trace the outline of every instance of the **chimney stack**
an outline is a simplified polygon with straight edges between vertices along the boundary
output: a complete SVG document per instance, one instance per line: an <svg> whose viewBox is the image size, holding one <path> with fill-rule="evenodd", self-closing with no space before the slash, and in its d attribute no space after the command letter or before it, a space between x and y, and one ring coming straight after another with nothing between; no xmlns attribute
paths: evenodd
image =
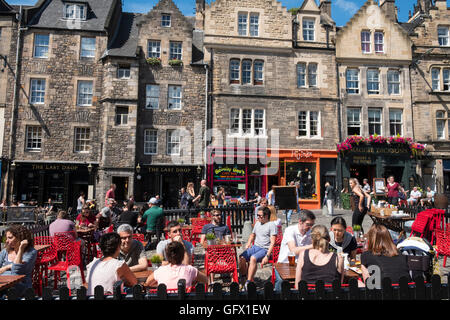
<svg viewBox="0 0 450 320"><path fill-rule="evenodd" d="M205 16L204 18L205 8L205 0L196 0L196 14L195 25L195 29L200 30L204 30L204 22Z"/></svg>
<svg viewBox="0 0 450 320"><path fill-rule="evenodd" d="M320 4L319 6L321 13L326 13L331 19L331 0L320 0Z"/></svg>
<svg viewBox="0 0 450 320"><path fill-rule="evenodd" d="M397 16L396 11L395 0L381 0L380 6L383 12L391 19L395 21L397 21Z"/></svg>

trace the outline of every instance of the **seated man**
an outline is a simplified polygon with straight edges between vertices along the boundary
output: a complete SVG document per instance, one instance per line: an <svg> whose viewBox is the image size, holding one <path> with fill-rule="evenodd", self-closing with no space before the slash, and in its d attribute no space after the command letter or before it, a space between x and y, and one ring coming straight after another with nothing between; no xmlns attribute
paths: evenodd
<svg viewBox="0 0 450 320"><path fill-rule="evenodd" d="M201 231L200 242L201 245L205 248L207 247L206 234L209 233L214 233L216 237L216 239L221 239L228 235L232 236L231 235L230 228L229 230L228 226L222 223L222 215L220 211L216 209L212 211L212 220L210 224L208 224L204 225Z"/></svg>
<svg viewBox="0 0 450 320"><path fill-rule="evenodd" d="M165 240L159 242L156 249L156 253L160 256L163 261L162 264L164 265L168 264L168 260L166 254L166 246L173 241L177 241L184 245L185 251L184 258L182 263L186 265L191 264L192 258L194 251L193 245L187 241L182 239L181 226L178 221L172 221L167 224L168 235L169 239Z"/></svg>
<svg viewBox="0 0 450 320"><path fill-rule="evenodd" d="M300 212L298 224L287 227L284 232L283 239L280 246L280 250L277 263L288 263L288 256L290 252L295 255L296 262L299 255L302 251L312 248L311 229L314 225L316 217L311 211L307 210L301 210ZM275 275L276 279L274 288L277 292L281 290L281 284L282 280L278 272L275 269Z"/></svg>
<svg viewBox="0 0 450 320"><path fill-rule="evenodd" d="M107 228L111 225L112 221L113 213L112 209L113 209L115 201L114 199L107 199L107 206L102 209L96 216L96 222L97 228L98 230L102 230Z"/></svg>
<svg viewBox="0 0 450 320"><path fill-rule="evenodd" d="M259 209L257 216L258 220L255 224L252 232L245 247L246 250L240 255L239 263L240 275L247 275L247 280L245 284L246 289L249 282L253 282L257 267L257 262L261 262L261 265L267 264L275 243L277 232L277 227L274 223L269 221L271 213L270 209L266 207Z"/></svg>
<svg viewBox="0 0 450 320"><path fill-rule="evenodd" d="M74 222L68 219L68 215L66 211L60 210L57 215L57 219L49 225L49 233L52 237L56 234L54 233L63 232L73 232L74 234L74 240L77 236L76 228Z"/></svg>
<svg viewBox="0 0 450 320"><path fill-rule="evenodd" d="M408 205L413 205L417 204L422 195L420 191L419 191L417 187L414 187L412 191L410 193L410 197L407 199Z"/></svg>
<svg viewBox="0 0 450 320"><path fill-rule="evenodd" d="M147 270L148 263L147 258L145 254L144 248L141 242L132 238L133 234L133 228L127 224L123 224L118 227L117 232L119 234L121 241L120 252L117 260L124 260L127 265L129 266L131 271L134 272Z"/></svg>

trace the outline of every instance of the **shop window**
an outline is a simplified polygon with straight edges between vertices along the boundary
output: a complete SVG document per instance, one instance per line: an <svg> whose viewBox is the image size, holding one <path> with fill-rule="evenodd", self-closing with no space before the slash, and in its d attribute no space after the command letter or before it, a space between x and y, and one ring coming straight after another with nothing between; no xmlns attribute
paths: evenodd
<svg viewBox="0 0 450 320"><path fill-rule="evenodd" d="M295 182L299 182L299 199L314 199L318 197L317 192L316 169L316 165L317 164L312 163L286 162L286 183Z"/></svg>

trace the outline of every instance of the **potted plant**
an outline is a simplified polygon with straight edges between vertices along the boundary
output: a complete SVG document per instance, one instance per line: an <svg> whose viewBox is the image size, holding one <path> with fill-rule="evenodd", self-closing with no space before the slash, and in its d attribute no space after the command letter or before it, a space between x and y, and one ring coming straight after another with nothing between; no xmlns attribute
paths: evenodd
<svg viewBox="0 0 450 320"><path fill-rule="evenodd" d="M171 59L168 61L169 65L174 66L182 66L183 64L182 60L176 59Z"/></svg>
<svg viewBox="0 0 450 320"><path fill-rule="evenodd" d="M355 238L358 238L361 231L361 226L359 225L354 225L352 226Z"/></svg>
<svg viewBox="0 0 450 320"><path fill-rule="evenodd" d="M183 218L179 218L177 221L181 224L179 225L184 225L185 221L185 219Z"/></svg>
<svg viewBox="0 0 450 320"><path fill-rule="evenodd" d="M152 264L152 268L153 267L156 269L160 267L162 263L162 260L160 256L158 255L153 255L150 260Z"/></svg>
<svg viewBox="0 0 450 320"><path fill-rule="evenodd" d="M215 241L216 237L214 233L207 233L205 237L207 241L208 245L214 245L215 243Z"/></svg>
<svg viewBox="0 0 450 320"><path fill-rule="evenodd" d="M161 59L157 57L151 57L146 59L147 63L152 66L160 66L161 64Z"/></svg>

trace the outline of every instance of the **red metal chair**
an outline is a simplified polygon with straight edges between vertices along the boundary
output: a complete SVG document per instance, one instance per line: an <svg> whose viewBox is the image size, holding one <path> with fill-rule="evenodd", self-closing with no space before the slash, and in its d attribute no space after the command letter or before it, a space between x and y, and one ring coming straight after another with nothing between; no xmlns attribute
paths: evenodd
<svg viewBox="0 0 450 320"><path fill-rule="evenodd" d="M211 245L206 248L205 261L205 271L208 278L211 273L218 274L232 274L232 278L234 282L238 282L238 277L236 255L235 249L233 246L225 245Z"/></svg>
<svg viewBox="0 0 450 320"><path fill-rule="evenodd" d="M190 286L192 287L187 287L185 292L188 293L195 292L195 286ZM178 289L166 289L166 292L169 293L178 293ZM148 292L151 294L156 294L158 290L159 289L148 289Z"/></svg>
<svg viewBox="0 0 450 320"><path fill-rule="evenodd" d="M140 241L143 245L144 244L145 238L144 234L133 234L132 236L133 240L136 240Z"/></svg>
<svg viewBox="0 0 450 320"><path fill-rule="evenodd" d="M38 252L38 254L33 271L33 286L37 294L40 296L42 295L42 285L48 286L48 268L50 264L56 261L57 257L55 247L53 243L53 237L47 236L38 236L34 238L34 245L51 245L48 249Z"/></svg>
<svg viewBox="0 0 450 320"><path fill-rule="evenodd" d="M74 265L78 266L80 269L83 283L85 283L85 279L83 269L81 255L81 242L72 240L64 233L55 233L54 239L57 253L57 255L61 255L61 256L56 263L48 267L48 270L54 271L54 289L57 290L57 285L61 278L60 274L63 270L69 279L69 275L66 271L69 266Z"/></svg>
<svg viewBox="0 0 450 320"><path fill-rule="evenodd" d="M445 269L446 265L446 261L448 256L450 256L450 224L447 224L445 228L446 229L436 229L436 250L437 256L441 255L444 256L443 266Z"/></svg>
<svg viewBox="0 0 450 320"><path fill-rule="evenodd" d="M191 222L192 226L191 235L190 241L194 247L195 249L196 244L200 242L200 237L201 231L204 225L210 223L211 219L209 218L191 218Z"/></svg>
<svg viewBox="0 0 450 320"><path fill-rule="evenodd" d="M431 211L429 210L424 210L426 211L419 212L411 227L411 232L410 237L415 233L419 233L421 238L426 237L424 238L428 238L428 234L430 230L430 226L433 219L433 215Z"/></svg>
<svg viewBox="0 0 450 320"><path fill-rule="evenodd" d="M353 230L352 226L348 226L346 229L346 233L347 232L353 235Z"/></svg>
<svg viewBox="0 0 450 320"><path fill-rule="evenodd" d="M272 276L271 278L272 284L275 284L276 277L275 276L275 265L278 261L278 258L280 250L280 245L275 245L273 248L271 258L269 259L269 263L272 263Z"/></svg>

